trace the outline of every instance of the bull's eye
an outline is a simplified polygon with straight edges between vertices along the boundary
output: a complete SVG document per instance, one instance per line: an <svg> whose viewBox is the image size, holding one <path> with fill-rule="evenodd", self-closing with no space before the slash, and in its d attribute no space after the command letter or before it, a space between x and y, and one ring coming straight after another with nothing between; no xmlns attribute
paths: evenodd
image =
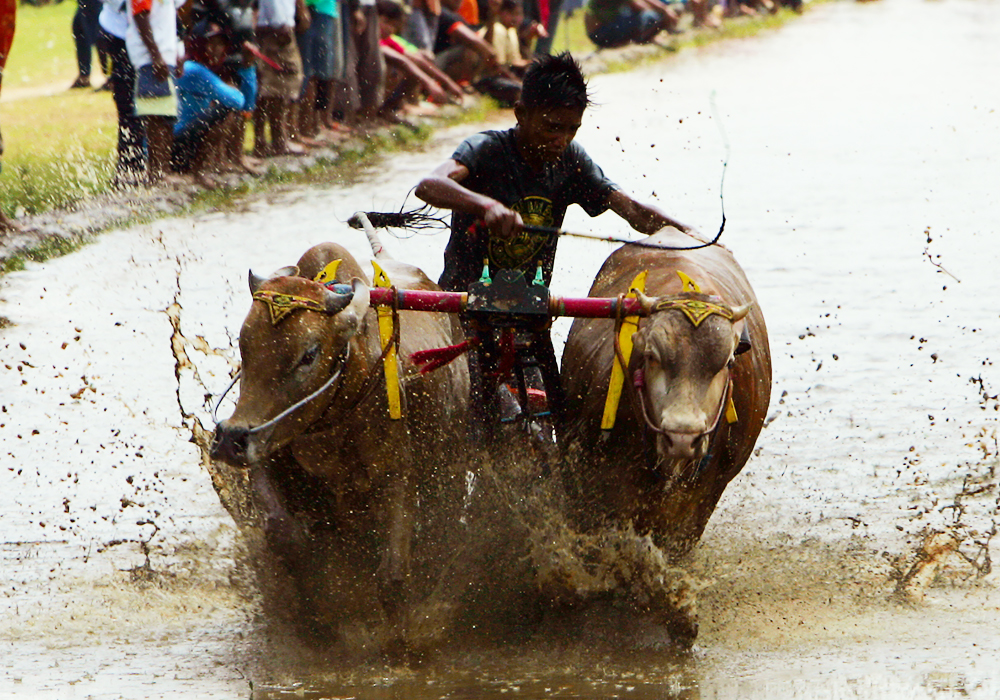
<svg viewBox="0 0 1000 700"><path fill-rule="evenodd" d="M299 367L309 367L314 363L319 353L319 345L314 345L305 352L299 362Z"/></svg>

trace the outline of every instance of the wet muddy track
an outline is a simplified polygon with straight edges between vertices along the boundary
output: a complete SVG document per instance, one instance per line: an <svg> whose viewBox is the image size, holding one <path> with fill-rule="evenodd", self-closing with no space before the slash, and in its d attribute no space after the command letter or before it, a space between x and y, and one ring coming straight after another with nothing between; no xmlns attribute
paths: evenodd
<svg viewBox="0 0 1000 700"><path fill-rule="evenodd" d="M251 571L239 563L243 547L190 438L197 421L209 427L206 397L225 388L240 323L249 305L245 270L264 272L292 263L310 244L334 238L367 260L365 239L341 224L355 209L395 209L418 178L447 154L461 133L444 134L424 155L397 156L362 185L281 194L246 203L240 211L169 220L105 235L75 254L7 276L0 287L1 313L15 324L0 331L0 582L2 589L0 697L248 697L315 697L678 697L995 697L999 692L996 576L984 561L996 513L996 338L1000 329L999 249L993 239L1000 96L986 69L1000 59L990 28L1000 26L1000 9L978 0L825 4L775 34L687 53L665 65L592 80L596 103L578 137L614 180L704 231L716 230L724 131L731 148L725 191L728 224L724 238L754 284L768 323L776 371L771 412L754 457L723 498L690 568L700 583L701 636L694 654L678 658L665 645L660 631L611 605L549 617L535 635L492 649L447 649L427 667L401 671L368 661L354 665L286 642L262 629ZM553 286L561 295L583 294L610 248L604 244L565 240ZM438 275L444 236L386 241L395 255ZM566 229L625 233L611 215L594 220L574 211ZM928 542L931 529L955 534Z"/></svg>

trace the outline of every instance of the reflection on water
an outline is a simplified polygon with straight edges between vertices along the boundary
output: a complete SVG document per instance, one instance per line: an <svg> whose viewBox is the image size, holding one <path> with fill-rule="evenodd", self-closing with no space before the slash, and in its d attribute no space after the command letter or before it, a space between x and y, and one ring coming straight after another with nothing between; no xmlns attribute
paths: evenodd
<svg viewBox="0 0 1000 700"><path fill-rule="evenodd" d="M0 578L7 608L0 612L0 698L238 697L273 698L895 698L1000 697L997 578L984 561L997 513L995 337L999 337L1000 253L988 213L1000 210L994 169L1000 160L1000 85L989 70L1000 63L1000 5L982 0L826 3L772 35L684 53L669 64L593 80L596 102L578 137L619 184L706 231L717 227L719 171L724 151L709 100L713 90L732 150L726 184L727 229L724 238L755 284L771 334L776 379L771 413L754 458L729 488L689 569L699 589L700 637L693 653L678 656L659 627L614 599L584 609L550 612L515 639L452 644L412 668L390 667L363 654L302 647L262 620L240 544L181 426L177 402L204 417L203 388L183 367L178 390L164 309L178 302L192 362L216 394L226 385L227 359L195 347L231 349L247 306L246 267L275 270L323 238L335 238L366 259L365 240L334 224L358 208L394 210L417 178L450 152L457 133L426 156L401 156L364 186L297 193L248 204L246 212L206 215L107 236L80 252L4 279L5 314L19 324L3 336L0 498ZM553 285L563 295L584 294L609 247L566 239ZM444 239L439 236L388 242L394 254L439 275ZM577 211L565 228L621 233L613 218L588 219ZM931 562L928 533L946 530L962 543ZM929 583L902 603L900 581L926 574Z"/></svg>

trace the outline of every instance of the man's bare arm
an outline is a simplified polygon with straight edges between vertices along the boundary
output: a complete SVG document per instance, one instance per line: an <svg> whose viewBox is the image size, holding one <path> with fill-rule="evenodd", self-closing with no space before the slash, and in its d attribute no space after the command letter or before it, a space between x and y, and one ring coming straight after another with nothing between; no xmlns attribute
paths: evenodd
<svg viewBox="0 0 1000 700"><path fill-rule="evenodd" d="M508 238L522 229L523 222L519 214L513 211L498 201L467 189L461 183L469 174L468 168L452 159L448 159L418 184L415 190L415 196L435 207L464 212L484 221L493 234Z"/></svg>
<svg viewBox="0 0 1000 700"><path fill-rule="evenodd" d="M140 37L150 55L154 77L161 82L165 81L169 76L169 68L162 56L154 37L150 21L150 12L146 9L134 15L134 20Z"/></svg>
<svg viewBox="0 0 1000 700"><path fill-rule="evenodd" d="M627 221L634 230L647 234L652 234L667 226L672 226L684 232L690 231L690 227L677 221L655 206L638 202L623 192L616 190L608 198L609 207L617 214Z"/></svg>

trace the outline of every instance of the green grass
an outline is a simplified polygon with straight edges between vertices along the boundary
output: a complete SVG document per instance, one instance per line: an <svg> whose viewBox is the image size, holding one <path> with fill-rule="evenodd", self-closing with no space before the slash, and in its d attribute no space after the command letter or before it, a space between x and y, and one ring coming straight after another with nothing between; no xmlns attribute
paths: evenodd
<svg viewBox="0 0 1000 700"><path fill-rule="evenodd" d="M110 94L85 91L73 91L46 97L20 99L0 104L5 148L0 196L0 207L19 216L25 213L31 214L69 206L83 198L106 191L114 169L117 120Z"/></svg>
<svg viewBox="0 0 1000 700"><path fill-rule="evenodd" d="M15 36L4 74L3 91L14 91L20 88L33 88L55 84L62 85L67 88L77 75L76 57L71 25L77 2L65 0L59 3L38 7L19 4L17 11ZM95 51L92 68L92 78L97 85L101 79Z"/></svg>

